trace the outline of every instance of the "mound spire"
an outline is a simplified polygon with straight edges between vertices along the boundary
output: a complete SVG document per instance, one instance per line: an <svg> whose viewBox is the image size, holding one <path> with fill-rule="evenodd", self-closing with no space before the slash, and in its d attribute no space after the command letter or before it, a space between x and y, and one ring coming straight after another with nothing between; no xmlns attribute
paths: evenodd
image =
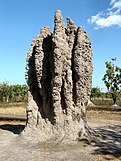
<svg viewBox="0 0 121 161"><path fill-rule="evenodd" d="M89 138L89 128L86 121L86 107L90 96L92 81L92 73L93 69L92 60L92 51L91 44L86 32L80 27L76 27L73 21L69 18L67 18L67 28L65 24L64 24L62 15L60 10L57 10L54 17L54 31L55 32L51 33L49 27L43 27L39 35L35 37L32 42L30 50L27 57L26 74L26 78L29 89L28 92L27 119L27 122L25 130L25 134L32 134L36 136L40 141L44 141L52 138L56 139L73 140L85 138Z"/></svg>

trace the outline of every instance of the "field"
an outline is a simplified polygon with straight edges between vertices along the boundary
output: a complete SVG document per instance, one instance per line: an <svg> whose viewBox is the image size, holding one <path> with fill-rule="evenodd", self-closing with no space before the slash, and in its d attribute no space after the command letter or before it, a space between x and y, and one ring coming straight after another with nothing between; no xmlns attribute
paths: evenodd
<svg viewBox="0 0 121 161"><path fill-rule="evenodd" d="M20 115L26 115L26 103L22 102L18 102L20 103L5 103L7 104L3 103L5 104L0 104L0 114L5 114Z"/></svg>
<svg viewBox="0 0 121 161"><path fill-rule="evenodd" d="M112 107L111 108L109 103L109 105L104 104L102 105L98 104L94 107L88 107L87 112L87 119L89 126L99 133L104 137L104 140L98 142L94 144L88 144L80 142L67 145L66 144L64 145L60 143L59 144L45 143L42 144L38 143L34 143L31 139L31 142L26 141L21 135L17 135L24 129L25 123L26 122L15 121L11 121L1 120L0 123L0 149L1 147L0 156L0 161L14 161L12 160L21 161L27 161L25 160L34 161L74 161L72 160L79 161L88 161L86 160L95 161L112 160L117 161L121 160L121 111L120 107L116 108ZM14 103L9 104L1 104L0 107L0 114L4 114L21 115L25 116L26 112L26 108L25 110L26 104L24 103Z"/></svg>

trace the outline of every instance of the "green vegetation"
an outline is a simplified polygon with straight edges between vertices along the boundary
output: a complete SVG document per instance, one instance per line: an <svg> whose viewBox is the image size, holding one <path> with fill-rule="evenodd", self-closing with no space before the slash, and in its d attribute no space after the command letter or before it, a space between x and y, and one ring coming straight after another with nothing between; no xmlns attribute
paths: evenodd
<svg viewBox="0 0 121 161"><path fill-rule="evenodd" d="M106 66L106 72L102 80L103 80L106 86L108 91L103 93L99 87L93 87L91 91L91 93L90 100L96 105L97 103L101 105L108 104L110 105L115 104L121 105L121 68L115 65L110 61L106 61L108 62L105 62ZM28 91L27 85L11 85L7 82L3 82L1 83L0 84L0 102L5 102L3 103L10 102L22 102L26 100L27 91ZM114 61L112 62L116 61L116 58L111 60Z"/></svg>
<svg viewBox="0 0 121 161"><path fill-rule="evenodd" d="M105 62L106 66L106 73L103 78L102 80L103 80L107 88L107 89L111 96L113 100L114 105L118 104L117 103L117 99L120 95L121 97L121 68L115 65L111 62L107 62L109 61ZM112 59L112 61L116 61L116 59Z"/></svg>
<svg viewBox="0 0 121 161"><path fill-rule="evenodd" d="M0 102L17 102L24 101L26 97L27 93L27 85L9 85L9 83L7 82L2 82L4 83L0 83Z"/></svg>
<svg viewBox="0 0 121 161"><path fill-rule="evenodd" d="M98 87L93 87L91 91L91 95L90 98L91 102L95 105L110 105L110 106L114 104L113 100L110 93L108 91L106 92L102 92L100 88ZM117 96L117 104L121 106L121 92L120 90Z"/></svg>
<svg viewBox="0 0 121 161"><path fill-rule="evenodd" d="M28 89L27 91L27 85L9 85L9 83L5 82L1 83L0 84L0 101L1 103L16 102L24 102L26 99L27 93ZM102 105L107 104L112 105L113 103L111 96L109 92L102 92L100 88L98 87L93 87L91 91L91 100L95 105L98 104ZM117 103L120 104L121 100L120 101L121 95L121 91L120 91L117 98Z"/></svg>
<svg viewBox="0 0 121 161"><path fill-rule="evenodd" d="M101 97L102 93L99 87L93 87L91 90L91 101L92 99L92 98L97 97L97 98Z"/></svg>

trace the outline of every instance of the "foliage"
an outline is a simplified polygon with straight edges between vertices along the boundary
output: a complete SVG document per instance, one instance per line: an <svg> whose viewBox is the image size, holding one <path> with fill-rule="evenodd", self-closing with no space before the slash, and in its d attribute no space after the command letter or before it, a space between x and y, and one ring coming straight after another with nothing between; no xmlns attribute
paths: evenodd
<svg viewBox="0 0 121 161"><path fill-rule="evenodd" d="M101 99L103 102L103 100L108 98L109 100L110 96L109 92L102 92L100 88L98 87L93 87L91 90L91 96L90 97L91 101L93 101L97 99Z"/></svg>
<svg viewBox="0 0 121 161"><path fill-rule="evenodd" d="M4 83L0 83L0 101L3 102L7 102L11 101L12 102L23 101L25 98L28 90L26 85L11 85L7 82L2 82Z"/></svg>
<svg viewBox="0 0 121 161"><path fill-rule="evenodd" d="M27 93L27 86L25 85L11 85L12 89L12 100L16 102L17 101L24 100L25 97Z"/></svg>
<svg viewBox="0 0 121 161"><path fill-rule="evenodd" d="M91 98L94 97L92 98L96 97L100 97L101 95L101 91L99 87L93 87L91 90Z"/></svg>
<svg viewBox="0 0 121 161"><path fill-rule="evenodd" d="M107 62L109 61L105 62L106 66L106 73L103 78L102 80L103 80L107 88L107 89L111 95L112 99L113 97L114 104L116 104L117 97L119 96L121 88L121 68L117 66L116 66L111 62ZM114 61L117 59L112 59L112 61Z"/></svg>
<svg viewBox="0 0 121 161"><path fill-rule="evenodd" d="M6 82L2 82L4 83L0 84L0 99L1 101L5 101L8 102L8 100L12 92L11 90L11 86Z"/></svg>

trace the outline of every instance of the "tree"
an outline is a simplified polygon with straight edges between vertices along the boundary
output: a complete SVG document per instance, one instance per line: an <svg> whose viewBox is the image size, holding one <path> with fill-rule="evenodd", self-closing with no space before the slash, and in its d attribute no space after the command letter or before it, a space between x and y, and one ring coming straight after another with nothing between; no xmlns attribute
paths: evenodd
<svg viewBox="0 0 121 161"><path fill-rule="evenodd" d="M12 100L15 101L23 101L27 93L27 89L28 91L27 86L28 85L11 85L12 91Z"/></svg>
<svg viewBox="0 0 121 161"><path fill-rule="evenodd" d="M10 97L12 93L12 89L8 82L4 82L0 84L0 99L1 101L5 101L8 102Z"/></svg>
<svg viewBox="0 0 121 161"><path fill-rule="evenodd" d="M5 102L13 101L11 102L17 101L21 101L25 100L25 96L26 96L28 90L27 85L11 85L7 82L2 82L4 83L0 83L0 101Z"/></svg>
<svg viewBox="0 0 121 161"><path fill-rule="evenodd" d="M91 90L91 98L98 97L102 96L101 95L101 91L99 87L93 87Z"/></svg>
<svg viewBox="0 0 121 161"><path fill-rule="evenodd" d="M117 98L121 89L121 68L115 65L110 61L110 63L108 60L106 63L105 61L106 67L106 73L103 78L102 80L103 80L107 88L107 89L111 95L112 99L113 99L114 105L117 105ZM116 57L115 59L112 59L112 61L116 61Z"/></svg>

